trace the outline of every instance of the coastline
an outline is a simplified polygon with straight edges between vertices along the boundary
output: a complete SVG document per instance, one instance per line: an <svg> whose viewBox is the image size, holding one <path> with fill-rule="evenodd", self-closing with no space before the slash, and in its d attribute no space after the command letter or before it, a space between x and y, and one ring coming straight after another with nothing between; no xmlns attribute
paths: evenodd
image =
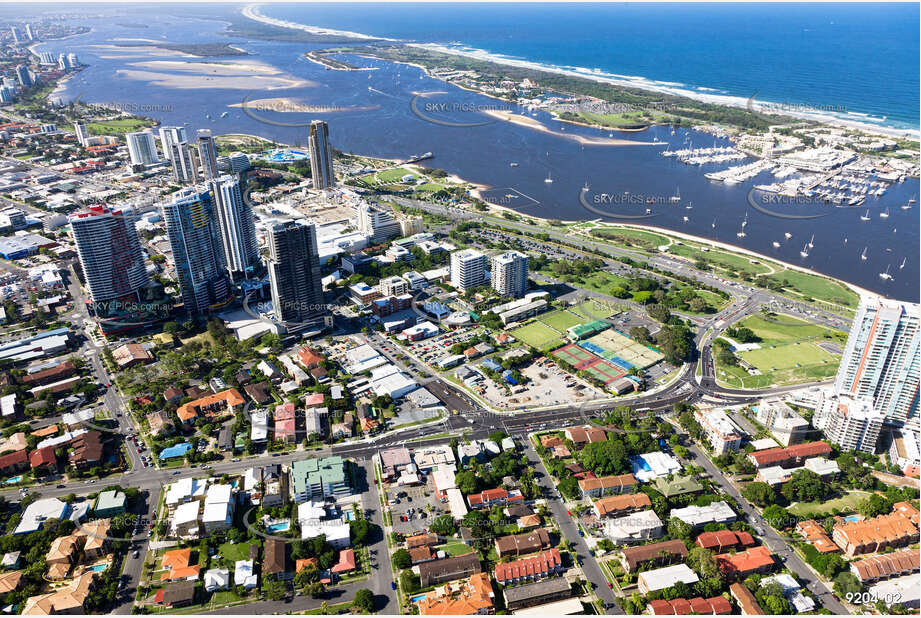
<svg viewBox="0 0 921 618"><path fill-rule="evenodd" d="M713 105L747 109L757 112L761 111L789 117L794 120L807 120L823 124L839 126L863 131L869 134L891 137L907 138L917 140L921 139L921 129L901 129L841 118L826 114L786 110L780 111L773 109L782 104L767 101L759 102L752 98L744 99L740 97L728 95L709 94L687 89L657 84L646 78L626 79L602 74L590 73L524 60L516 60L483 51L465 51L437 44L423 43L407 43L406 46L502 65L562 75L613 85L684 97ZM759 106L769 108L762 111Z"/></svg>
<svg viewBox="0 0 921 618"><path fill-rule="evenodd" d="M776 110L788 104L768 101L760 102L755 100L753 95L746 99L738 96L714 94L673 86L644 77L616 77L597 70L583 71L525 60L517 60L480 50L469 51L457 49L436 43L402 43L407 46L502 65L558 74L597 82L683 97L709 104L744 109L754 112L769 113L788 117L794 120L804 120L862 131L871 135L921 140L921 129L886 126L849 119L818 112L809 112L784 109ZM397 39L373 36L361 33L318 27L267 17L258 11L258 5L248 5L242 11L243 16L258 22L278 27L299 30L318 35L347 37L366 42L374 41L402 42ZM587 125L596 128L609 128L593 125ZM420 66L413 63L405 62L412 66ZM490 96L476 90L469 90Z"/></svg>
<svg viewBox="0 0 921 618"><path fill-rule="evenodd" d="M591 138L580 135L554 131L541 122L529 117L510 112L499 110L486 110L482 113L495 119L513 123L529 129L572 140L582 145L601 146L661 146L661 143L619 139L602 137Z"/></svg>

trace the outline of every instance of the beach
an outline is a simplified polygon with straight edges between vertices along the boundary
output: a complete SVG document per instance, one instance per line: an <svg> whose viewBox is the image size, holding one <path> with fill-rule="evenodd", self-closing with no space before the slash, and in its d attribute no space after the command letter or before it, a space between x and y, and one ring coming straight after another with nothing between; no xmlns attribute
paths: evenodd
<svg viewBox="0 0 921 618"><path fill-rule="evenodd" d="M564 131L555 131L534 118L509 111L497 110L486 110L482 112L495 119L514 123L531 129L574 141L582 145L595 146L663 146L659 143L600 137L596 138L591 138L579 135L569 134Z"/></svg>

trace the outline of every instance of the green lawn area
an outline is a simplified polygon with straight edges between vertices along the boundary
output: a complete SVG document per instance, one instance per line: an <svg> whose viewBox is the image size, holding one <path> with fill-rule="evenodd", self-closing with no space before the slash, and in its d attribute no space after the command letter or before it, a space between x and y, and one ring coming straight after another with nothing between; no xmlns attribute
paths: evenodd
<svg viewBox="0 0 921 618"><path fill-rule="evenodd" d="M851 308L856 308L859 300L859 295L840 283L824 277L791 270L784 270L773 274L769 277L779 282L787 281L789 285L786 289L793 290L808 298L829 302Z"/></svg>
<svg viewBox="0 0 921 618"><path fill-rule="evenodd" d="M459 541L451 542L435 548L438 550L443 550L450 556L454 556L466 554L471 552L473 548Z"/></svg>
<svg viewBox="0 0 921 618"><path fill-rule="evenodd" d="M574 307L571 307L568 311L584 318L588 321L599 319L605 319L610 317L625 310L627 306L620 306L608 301L597 299L587 300Z"/></svg>
<svg viewBox="0 0 921 618"><path fill-rule="evenodd" d="M609 227L595 228L591 234L606 240L617 241L629 245L638 246L648 250L651 250L657 247L669 244L669 238L657 234L631 228Z"/></svg>
<svg viewBox="0 0 921 618"><path fill-rule="evenodd" d="M559 333L538 321L534 321L526 325L514 330L510 334L514 337L532 347L539 349L546 349L550 347L558 347L563 345Z"/></svg>
<svg viewBox="0 0 921 618"><path fill-rule="evenodd" d="M816 344L823 341L834 342L843 346L847 334L784 315L769 318L753 314L738 324L749 328L762 339L760 349L737 353L739 357L760 371L761 375L751 376L742 367L729 367L717 362L717 374L720 380L732 386L744 388L764 388L772 385L793 384L830 378L835 375L841 355L828 353Z"/></svg>
<svg viewBox="0 0 921 618"><path fill-rule="evenodd" d="M796 503L786 508L790 513L796 515L819 513L823 514L831 512L836 509L842 511L854 511L859 503L870 495L871 493L857 490L852 490L843 496L822 502L806 502Z"/></svg>
<svg viewBox="0 0 921 618"><path fill-rule="evenodd" d="M233 544L229 542L225 542L218 547L218 555L231 562L235 562L239 560L248 560L250 543L239 543Z"/></svg>
<svg viewBox="0 0 921 618"><path fill-rule="evenodd" d="M580 111L578 115L586 122L614 128L626 127L630 128L650 125L652 120L645 118L639 113L635 112L629 113L596 113L585 111Z"/></svg>
<svg viewBox="0 0 921 618"><path fill-rule="evenodd" d="M710 291L697 289L695 291L697 295L706 300L709 305L717 309L718 311L729 305L731 301L728 299L724 299L720 296Z"/></svg>
<svg viewBox="0 0 921 618"><path fill-rule="evenodd" d="M89 123L86 127L91 135L121 134L137 131L146 127L151 126L151 122L136 118L123 118L121 119L115 119L102 122Z"/></svg>
<svg viewBox="0 0 921 618"><path fill-rule="evenodd" d="M667 252L694 260L700 259L725 270L731 270L742 273L748 273L752 275L758 275L770 272L770 268L761 263L752 264L749 257L742 256L714 250L703 251L698 245L690 245L683 242L682 244L673 244Z"/></svg>
<svg viewBox="0 0 921 618"><path fill-rule="evenodd" d="M545 314L538 318L538 321L562 333L569 327L582 323L583 319L565 310L559 310Z"/></svg>
<svg viewBox="0 0 921 618"><path fill-rule="evenodd" d="M425 182L425 183L418 185L414 187L415 191L422 192L427 192L436 193L447 188L447 185L438 183L430 182Z"/></svg>
<svg viewBox="0 0 921 618"><path fill-rule="evenodd" d="M409 175L420 176L411 170L404 168L395 168L378 172L376 176L379 181L383 183L388 183L399 182L404 176Z"/></svg>

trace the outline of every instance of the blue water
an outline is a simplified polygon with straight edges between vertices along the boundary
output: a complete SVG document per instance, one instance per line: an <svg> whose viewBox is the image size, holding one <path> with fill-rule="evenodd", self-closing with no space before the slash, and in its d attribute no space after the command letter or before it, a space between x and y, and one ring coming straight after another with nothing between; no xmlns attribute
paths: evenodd
<svg viewBox="0 0 921 618"><path fill-rule="evenodd" d="M262 5L263 15L301 23L391 38L445 44L558 66L600 71L621 76L640 77L676 88L773 102L801 104L807 109L830 111L858 120L908 128L919 127L919 37L919 5L910 3L810 4L725 3L701 4L656 3L644 4L579 4L441 3L383 4L296 4Z"/></svg>
<svg viewBox="0 0 921 618"><path fill-rule="evenodd" d="M106 570L108 565L104 564L100 564L92 567L90 570L96 572L101 572Z"/></svg>
<svg viewBox="0 0 921 618"><path fill-rule="evenodd" d="M845 280L890 297L917 302L919 295L919 208L903 211L900 206L921 192L917 178L895 185L882 197L869 199L863 208L823 209L824 218L794 223L751 210L748 194L753 185L774 181L768 172L736 186L708 181L703 174L729 165L686 166L659 155L667 144L674 150L686 142L708 146L717 141L711 135L680 127L674 135L660 125L641 133L620 133L618 139L659 143L653 147L581 147L568 136L603 137L609 132L570 125L551 135L510 123L495 122L467 129L424 122L410 107L418 92L446 92L437 99L451 104L496 105L496 101L425 76L418 68L354 56L341 58L374 71L328 71L302 57L305 50L330 46L225 37L221 17L240 10L238 5L137 5L133 19L84 19L94 31L68 39L38 44L37 51L76 52L88 66L62 88L61 99L153 107L139 111L165 123L212 129L216 134L239 133L258 135L298 148L306 142L306 124L317 117L329 122L331 143L342 151L394 159L432 150L434 158L423 163L490 188L482 195L530 216L575 220L597 219L583 204L581 189L587 184L597 194L672 195L679 186L682 199L693 203L693 210L656 206L647 225L717 240ZM665 33L680 20L662 6L480 5L439 5L440 17L426 24L434 9L424 4L375 6L349 5L263 6L263 13L304 23L382 35L467 45L510 54L534 47L532 60L555 61L549 54L586 54L578 66L599 66L609 71L677 81L675 62L655 62L632 50L619 54L618 36L633 40L639 35L622 20L601 20L626 10L649 30L657 23ZM917 39L904 37L905 24L897 24L887 37L872 35L893 11L917 28L917 9L906 7L822 6L821 10L848 15L864 11L869 33L824 51L821 66L810 66L811 91L833 78L854 85L847 98L864 91L871 105L908 106L917 117L917 71L895 71L918 52ZM141 39L181 42L227 42L244 49L252 55L239 58L206 58L202 62L259 63L301 82L282 88L259 84L210 83L210 76L193 85L170 85L169 79L186 71L170 64L180 58L167 52L107 48L119 42ZM735 70L732 94L749 97L755 75L745 63L749 51L730 61L712 59L713 52L683 64L701 63L699 84L717 83L706 76ZM280 96L338 111L282 113L264 110L255 119L238 109L243 100ZM707 32L713 43L738 40L740 35L726 24L734 17L742 29L765 8L731 5ZM787 83L794 68L778 65L759 92L758 100L770 100L769 89ZM851 55L855 45L866 51L866 60L836 74L823 65ZM602 38L586 26L577 46L565 40L594 16L597 23L612 24ZM787 4L774 6L790 23L816 9ZM659 34L651 44L658 54L667 43L683 50L691 43ZM803 242L814 234L815 248L806 259L799 257ZM748 236L740 240L736 234L744 217L749 217ZM548 114L539 111L535 119L557 129ZM514 12L519 20L513 28L501 17ZM666 73L642 73L642 61ZM884 281L877 275L889 267L896 279ZM901 49L884 50L886 40L900 41ZM858 219L867 207L873 211L870 223ZM875 216L886 207L892 214L887 220ZM771 38L778 50L790 42ZM771 61L787 52L772 50ZM2 4L0 18L12 9ZM548 35L553 14L559 18ZM553 184L543 182L552 172ZM688 38L701 38L689 29ZM865 247L868 260L859 259Z"/></svg>
<svg viewBox="0 0 921 618"><path fill-rule="evenodd" d="M286 531L290 529L290 522L282 522L267 526L267 531L271 533L282 532Z"/></svg>
<svg viewBox="0 0 921 618"><path fill-rule="evenodd" d="M12 477L3 482L6 484L16 484L22 481L23 478L22 475L17 475L19 476Z"/></svg>
<svg viewBox="0 0 921 618"><path fill-rule="evenodd" d="M410 596L410 600L413 604L414 603L418 602L426 598L426 594L421 594L423 595L418 595L411 597Z"/></svg>
<svg viewBox="0 0 921 618"><path fill-rule="evenodd" d="M862 521L863 517L859 515L852 515L842 518L847 522L855 522Z"/></svg>

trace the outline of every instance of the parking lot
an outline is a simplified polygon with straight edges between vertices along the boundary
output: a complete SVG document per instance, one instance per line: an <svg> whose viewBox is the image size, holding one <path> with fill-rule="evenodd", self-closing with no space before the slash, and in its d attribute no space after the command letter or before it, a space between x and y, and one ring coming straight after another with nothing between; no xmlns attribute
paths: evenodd
<svg viewBox="0 0 921 618"><path fill-rule="evenodd" d="M430 475L426 479L426 485L410 486L399 486L395 484L389 486L386 492L387 498L391 503L392 526L394 531L407 535L415 534L426 530L433 518L440 515L444 506L435 497L435 490ZM405 516L406 521L402 521Z"/></svg>

